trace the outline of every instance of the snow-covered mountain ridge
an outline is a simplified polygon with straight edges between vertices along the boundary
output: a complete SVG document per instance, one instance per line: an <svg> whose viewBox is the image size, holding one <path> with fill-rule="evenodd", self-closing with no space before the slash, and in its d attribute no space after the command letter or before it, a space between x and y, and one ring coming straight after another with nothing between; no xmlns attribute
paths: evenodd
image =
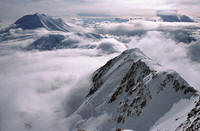
<svg viewBox="0 0 200 131"><path fill-rule="evenodd" d="M167 70L146 56L138 49L131 49L125 51L117 57L109 61L102 67L95 72L92 78L93 85L89 92L85 101L79 108L71 117L79 115L79 120L76 124L72 124L71 129L85 129L90 131L95 130L101 131L114 130L117 128L132 129L138 131L145 131L150 130L157 121L168 112L170 111L175 104L179 103L183 100L187 100L193 105L194 105L195 100L192 99L198 96L197 91L186 82L179 74L172 70ZM179 124L185 121L187 115L193 106L186 109L182 115L186 116L178 122L174 122L174 126L168 128L175 130L179 126ZM103 117L105 115L109 115L102 121L104 122L99 123L94 127L90 127L90 123L91 119L99 119L99 117ZM156 130L162 127L151 129L152 130ZM176 119L180 118L177 115ZM183 111L184 109L178 109Z"/></svg>
<svg viewBox="0 0 200 131"><path fill-rule="evenodd" d="M62 19L58 18L58 19L48 16L44 14L34 13L36 14L33 14L25 15L20 18L14 23L7 27L0 30L0 34L9 32L10 30L15 29L29 30L33 30L41 28L43 28L49 31L57 31L70 32L72 29L73 31L72 27L65 23Z"/></svg>

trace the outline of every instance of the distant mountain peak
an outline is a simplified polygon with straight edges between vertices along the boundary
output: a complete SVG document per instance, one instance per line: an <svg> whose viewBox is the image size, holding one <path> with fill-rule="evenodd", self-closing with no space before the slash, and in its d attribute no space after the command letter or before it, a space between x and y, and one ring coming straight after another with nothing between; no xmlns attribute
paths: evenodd
<svg viewBox="0 0 200 131"><path fill-rule="evenodd" d="M63 31L68 32L70 28L70 26L69 26L60 19L56 19L51 17L44 14L35 13L35 14L26 15L17 20L14 24L15 24L17 28L21 28L26 30L27 29L31 29L44 28L48 30Z"/></svg>
<svg viewBox="0 0 200 131"><path fill-rule="evenodd" d="M177 13L179 12L176 10L158 10L157 12L157 16L158 16L165 22L194 22L194 20L188 16L186 15L182 15Z"/></svg>
<svg viewBox="0 0 200 131"><path fill-rule="evenodd" d="M22 17L15 22L16 26L21 28L24 29L29 29L42 28L43 26L43 25L40 20L40 16L37 12L36 14L30 15L26 15Z"/></svg>

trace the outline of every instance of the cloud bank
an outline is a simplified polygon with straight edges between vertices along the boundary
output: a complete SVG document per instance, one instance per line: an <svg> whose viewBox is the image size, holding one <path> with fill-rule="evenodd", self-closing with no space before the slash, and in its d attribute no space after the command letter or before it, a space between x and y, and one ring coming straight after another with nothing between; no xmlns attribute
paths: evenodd
<svg viewBox="0 0 200 131"><path fill-rule="evenodd" d="M80 13L88 13L99 14L118 15L116 16L123 15L135 15L139 14L146 15L154 15L156 10L163 9L175 9L180 10L180 12L186 13L192 15L198 15L198 7L200 6L200 2L197 0L192 0L194 1L188 0L162 0L164 1L156 0L149 1L147 0L126 0L120 1L122 0L116 0L113 4L112 0L60 0L20 0L16 1L12 0L0 0L1 3L0 8L0 20L13 20L25 14L30 13L40 12L41 13L49 13L50 15L57 16L61 16L72 15Z"/></svg>

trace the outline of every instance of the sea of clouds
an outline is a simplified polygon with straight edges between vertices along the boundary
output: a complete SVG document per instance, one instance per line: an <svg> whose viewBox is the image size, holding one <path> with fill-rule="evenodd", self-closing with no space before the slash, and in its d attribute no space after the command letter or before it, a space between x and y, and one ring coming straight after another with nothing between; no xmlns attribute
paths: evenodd
<svg viewBox="0 0 200 131"><path fill-rule="evenodd" d="M88 91L91 86L90 80L93 72L103 65L109 60L120 54L123 51L130 48L139 48L149 57L161 64L164 68L173 69L179 73L186 81L200 91L200 83L199 79L200 75L200 27L200 23L174 23L146 21L142 20L121 22L108 20L97 22L93 19L94 23L88 23L79 19L78 24L68 23L75 28L74 32L65 33L59 32L47 31L43 29L33 30L35 31L11 30L6 33L0 34L0 97L0 130L5 131L10 131L14 130L19 131L35 130L40 131L66 131L67 127L71 123L66 123L65 119L69 117L83 102ZM109 116L105 115L100 118L91 121L93 125L103 122L101 121ZM87 126L91 126L89 122Z"/></svg>

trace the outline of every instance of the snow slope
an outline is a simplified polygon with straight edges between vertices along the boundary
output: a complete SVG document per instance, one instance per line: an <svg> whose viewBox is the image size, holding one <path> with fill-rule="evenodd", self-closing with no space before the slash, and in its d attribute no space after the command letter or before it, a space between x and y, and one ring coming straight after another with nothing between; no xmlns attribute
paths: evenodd
<svg viewBox="0 0 200 131"><path fill-rule="evenodd" d="M172 70L167 70L149 58L138 49L136 48L124 51L122 54L111 60L93 74L92 80L93 84L88 93L86 99L76 112L75 112L68 118L66 120L69 130L86 129L84 130L91 131L95 130L100 131L114 131L118 128L125 129L130 129L138 131L159 130L175 130L180 124L186 120L187 115L194 106L198 95L197 91L188 84L179 74ZM172 126L166 126L168 123L172 123ZM167 118L163 120L162 118ZM165 122L167 123L161 124Z"/></svg>

